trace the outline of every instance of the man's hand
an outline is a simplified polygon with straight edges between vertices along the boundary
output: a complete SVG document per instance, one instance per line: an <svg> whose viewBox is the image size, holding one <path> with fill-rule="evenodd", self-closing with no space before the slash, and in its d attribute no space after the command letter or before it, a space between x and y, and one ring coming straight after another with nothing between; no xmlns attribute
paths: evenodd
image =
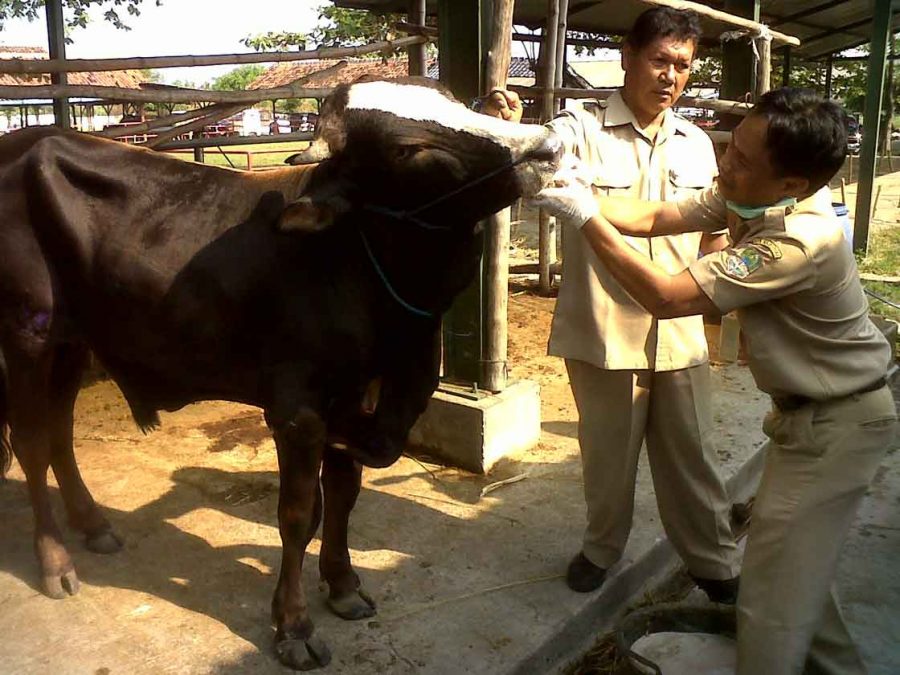
<svg viewBox="0 0 900 675"><path fill-rule="evenodd" d="M489 95L485 97L482 103L481 112L488 115L508 121L516 122L520 122L523 114L523 105L517 93L507 90L498 88L493 90Z"/></svg>
<svg viewBox="0 0 900 675"><path fill-rule="evenodd" d="M529 202L532 207L541 209L580 228L591 218L600 213L600 207L591 186L590 175L584 163L572 154L562 158L560 169L554 174L551 184L536 194Z"/></svg>

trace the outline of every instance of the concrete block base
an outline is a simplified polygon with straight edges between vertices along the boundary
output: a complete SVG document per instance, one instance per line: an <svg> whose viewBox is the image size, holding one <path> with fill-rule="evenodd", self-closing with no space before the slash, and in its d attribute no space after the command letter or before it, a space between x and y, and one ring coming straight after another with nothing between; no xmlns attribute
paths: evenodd
<svg viewBox="0 0 900 675"><path fill-rule="evenodd" d="M531 448L539 441L541 430L540 405L540 387L535 381L521 380L511 384L502 392L494 394L444 384L435 392L429 405L410 433L409 444L413 450L422 451L449 465L477 473L487 473L499 459L512 453Z"/></svg>

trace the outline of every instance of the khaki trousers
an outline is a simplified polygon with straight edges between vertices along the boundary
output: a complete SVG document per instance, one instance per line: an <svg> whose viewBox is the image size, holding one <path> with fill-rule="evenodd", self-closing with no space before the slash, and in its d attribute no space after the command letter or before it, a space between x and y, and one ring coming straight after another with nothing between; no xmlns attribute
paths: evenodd
<svg viewBox="0 0 900 675"><path fill-rule="evenodd" d="M708 364L665 373L646 370L604 370L578 360L565 360L579 415L578 431L588 520L583 543L583 554L596 565L609 569L621 557L632 525L634 494L639 452L645 439L661 520L668 537L692 574L703 578L726 579L737 575L736 547L729 523L730 503L718 471L717 455L711 441L712 421Z"/></svg>
<svg viewBox="0 0 900 675"><path fill-rule="evenodd" d="M764 431L770 438L762 480L756 498L743 563L742 578L737 607L738 625L738 675L775 675L804 672L853 674L867 672L843 622L832 584L841 549L861 501L893 439L896 426L895 404L888 387L877 391L806 406L791 412L774 411L765 418Z"/></svg>

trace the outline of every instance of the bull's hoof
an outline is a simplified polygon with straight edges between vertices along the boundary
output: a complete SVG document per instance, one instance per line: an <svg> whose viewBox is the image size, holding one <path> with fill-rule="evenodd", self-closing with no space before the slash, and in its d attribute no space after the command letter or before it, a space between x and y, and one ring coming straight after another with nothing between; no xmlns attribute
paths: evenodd
<svg viewBox="0 0 900 675"><path fill-rule="evenodd" d="M331 660L331 654L326 644L315 634L306 639L276 638L275 648L280 662L284 665L293 669L305 671L327 666Z"/></svg>
<svg viewBox="0 0 900 675"><path fill-rule="evenodd" d="M63 599L69 596L77 594L80 588L80 583L74 569L61 574L48 574L43 576L42 583L44 593L49 597L53 599Z"/></svg>
<svg viewBox="0 0 900 675"><path fill-rule="evenodd" d="M370 618L376 614L376 604L370 595L360 588L342 595L328 598L328 603L333 612L338 616L346 620L357 620L365 618Z"/></svg>
<svg viewBox="0 0 900 675"><path fill-rule="evenodd" d="M85 540L85 545L87 549L95 553L102 554L111 554L116 553L122 549L123 545L123 540L110 529L105 529L95 533L87 534Z"/></svg>

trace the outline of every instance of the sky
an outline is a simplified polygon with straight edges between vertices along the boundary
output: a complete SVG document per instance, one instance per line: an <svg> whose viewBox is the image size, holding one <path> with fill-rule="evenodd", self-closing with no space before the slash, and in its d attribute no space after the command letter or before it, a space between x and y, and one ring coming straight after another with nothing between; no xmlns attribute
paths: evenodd
<svg viewBox="0 0 900 675"><path fill-rule="evenodd" d="M94 11L87 28L71 30L69 37L74 41L66 47L69 58L109 58L137 56L195 55L254 52L240 42L247 36L272 31L308 32L315 26L318 7L327 3L322 0L254 0L247 2L232 0L163 0L159 8L153 0L143 0L140 17L131 17L121 8L120 15L133 30L122 32L103 19L102 12ZM0 45L47 47L46 23L42 9L40 18L32 23L25 20L9 20L0 31ZM237 67L236 65L200 68L171 68L158 70L165 82L188 81L201 84Z"/></svg>

